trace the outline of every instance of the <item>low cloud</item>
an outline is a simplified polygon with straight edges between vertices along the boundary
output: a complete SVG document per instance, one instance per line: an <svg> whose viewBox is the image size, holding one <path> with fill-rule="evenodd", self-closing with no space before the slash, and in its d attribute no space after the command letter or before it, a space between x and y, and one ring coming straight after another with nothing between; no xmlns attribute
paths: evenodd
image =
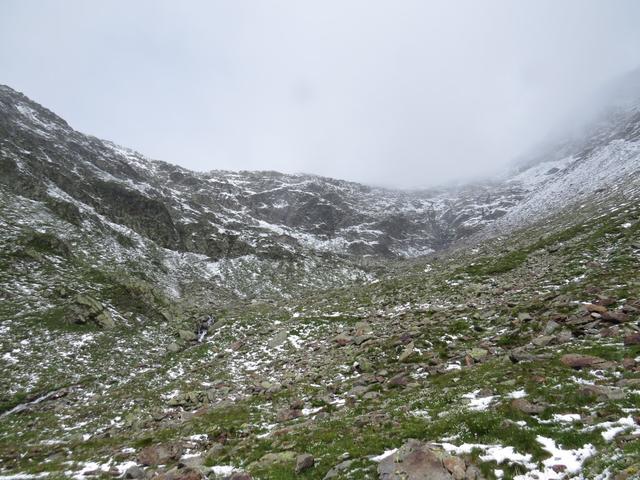
<svg viewBox="0 0 640 480"><path fill-rule="evenodd" d="M77 129L139 150L147 155L198 170L221 169L257 169L314 173L375 184L414 187L472 178L498 171L543 139L579 120L569 114L584 108L594 92L611 79L640 65L640 3L635 1L488 1L428 2L409 0L397 2L363 0L310 2L288 1L113 1L109 2L6 0L0 6L0 62L3 66L1 82L20 90L64 117Z"/></svg>

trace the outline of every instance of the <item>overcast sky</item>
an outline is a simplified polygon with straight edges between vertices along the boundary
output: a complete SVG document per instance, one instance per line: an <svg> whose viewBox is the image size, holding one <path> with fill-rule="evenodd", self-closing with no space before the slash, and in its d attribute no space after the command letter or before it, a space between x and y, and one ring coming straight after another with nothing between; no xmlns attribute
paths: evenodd
<svg viewBox="0 0 640 480"><path fill-rule="evenodd" d="M137 150L149 156L197 170L224 169L256 169L314 173L380 185L425 186L484 174L500 168L560 126L566 115L603 82L640 65L640 0L456 1L397 0L173 1L0 0L0 82L15 88L64 117L74 128Z"/></svg>

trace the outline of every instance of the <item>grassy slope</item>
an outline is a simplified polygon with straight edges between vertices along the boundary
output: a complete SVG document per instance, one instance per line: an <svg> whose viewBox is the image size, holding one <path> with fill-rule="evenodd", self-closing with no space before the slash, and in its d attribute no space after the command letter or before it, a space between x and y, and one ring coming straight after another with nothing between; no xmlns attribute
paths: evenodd
<svg viewBox="0 0 640 480"><path fill-rule="evenodd" d="M553 438L567 450L592 443L599 452L584 464L587 479L608 467L614 470L637 467L640 461L640 443L636 438L623 443L606 442L596 424L616 420L638 411L639 391L624 387L624 399L614 400L581 397L577 378L608 386L640 374L620 366L594 377L589 371L574 371L558 362L563 353L583 352L618 361L640 355L639 347L623 347L621 338L628 326L606 336L577 331L568 343L537 347L531 344L554 314L575 314L579 309L578 302L595 301L595 288L621 305L640 297L640 251L632 245L640 241L640 207L633 203L598 218L582 211L582 217L562 218L524 230L506 240L481 243L477 251L461 250L399 266L393 264L377 283L312 293L304 297L268 304L231 306L218 313L218 322L208 341L174 354L143 354L161 335L162 321L98 336L105 339L93 346L93 372L58 400L0 419L0 464L19 472L76 471L86 462L127 461L145 445L186 440L193 435L205 435L189 445L196 452L203 452L214 442L223 441L223 449L206 463L243 466L260 478L321 478L348 453L352 460L348 478L372 478L376 465L365 457L402 445L405 439L509 445L539 461L549 456L535 440L538 435ZM313 453L317 467L296 476L290 463L261 466L254 463L266 453L288 451ZM209 400L194 414L168 404L168 399L182 393L214 390ZM373 339L360 345L337 346L332 340L339 332L351 335L358 321L366 320L373 330ZM276 424L276 413L297 399L308 407L321 407L325 413ZM548 406L538 418L512 408L508 393L525 389L528 399ZM495 397L489 408L480 412L469 409L463 395L486 388ZM467 367L463 359L467 351L480 345L490 352L485 360ZM397 361L408 333L419 351L403 363ZM515 364L508 359L509 350L523 346L535 359ZM348 393L358 384L380 394L374 399L350 398ZM554 414L581 413L581 420L573 423L545 422ZM386 380L403 371L409 380L406 386L394 387ZM524 471L520 464L501 465L507 479ZM128 361L112 362L111 358L120 346L127 344ZM481 467L488 477L494 477L495 462L484 462ZM286 336L297 335L304 346L298 350ZM64 386L53 380L46 380L43 391ZM354 362L367 365L364 375L353 370ZM17 404L25 399L23 392L6 401ZM521 312L531 313L533 321L518 321ZM276 387L267 392L257 386L264 381ZM458 361L462 364L461 370L444 370ZM275 341L281 332L287 332L280 344Z"/></svg>

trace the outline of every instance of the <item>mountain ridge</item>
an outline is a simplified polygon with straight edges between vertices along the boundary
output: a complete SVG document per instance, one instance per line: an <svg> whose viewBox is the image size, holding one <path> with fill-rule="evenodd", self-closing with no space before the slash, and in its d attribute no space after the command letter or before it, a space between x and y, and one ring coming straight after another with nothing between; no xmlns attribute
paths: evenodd
<svg viewBox="0 0 640 480"><path fill-rule="evenodd" d="M640 143L637 137L640 123L633 106L599 127L583 148L570 146L496 182L406 193L332 179L267 172L193 172L77 132L55 114L0 86L0 387L0 477L36 478L277 479L397 479L412 469L444 479L632 478L640 469L638 389L640 378Z"/></svg>

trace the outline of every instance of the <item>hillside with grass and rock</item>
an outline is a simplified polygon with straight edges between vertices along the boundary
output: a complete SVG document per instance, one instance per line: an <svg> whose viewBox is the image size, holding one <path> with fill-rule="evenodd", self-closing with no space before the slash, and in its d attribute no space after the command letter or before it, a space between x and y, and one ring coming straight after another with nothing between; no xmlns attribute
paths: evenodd
<svg viewBox="0 0 640 480"><path fill-rule="evenodd" d="M387 189L305 174L287 175L275 172L190 171L76 131L61 118L10 87L0 86L0 479L320 479L518 479L631 479L640 477L640 96L608 108L580 133L544 148L499 177L470 184L408 191Z"/></svg>

